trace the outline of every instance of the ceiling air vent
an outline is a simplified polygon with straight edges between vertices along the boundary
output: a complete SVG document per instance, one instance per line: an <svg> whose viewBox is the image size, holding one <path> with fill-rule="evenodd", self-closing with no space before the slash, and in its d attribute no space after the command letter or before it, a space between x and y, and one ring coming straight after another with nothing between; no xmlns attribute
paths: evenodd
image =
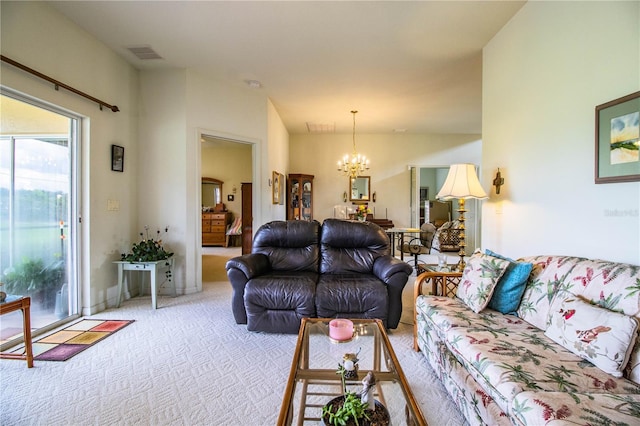
<svg viewBox="0 0 640 426"><path fill-rule="evenodd" d="M309 133L335 133L335 123L321 123L307 122L306 124Z"/></svg>
<svg viewBox="0 0 640 426"><path fill-rule="evenodd" d="M132 46L126 48L135 55L138 59L143 60L164 59L149 46Z"/></svg>

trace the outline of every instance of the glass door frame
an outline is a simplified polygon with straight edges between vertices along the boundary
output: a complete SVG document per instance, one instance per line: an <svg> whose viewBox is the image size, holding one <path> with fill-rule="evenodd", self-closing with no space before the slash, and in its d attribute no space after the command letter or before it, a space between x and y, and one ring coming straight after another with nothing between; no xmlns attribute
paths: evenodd
<svg viewBox="0 0 640 426"><path fill-rule="evenodd" d="M69 315L33 331L32 337L45 333L81 316L80 305L82 290L79 279L79 270L80 266L79 255L79 247L81 226L80 228L81 185L80 181L81 171L80 157L81 151L81 141L83 117L64 109L16 91L0 84L0 95L25 103L33 107L39 108L60 115L69 119L68 143L69 147L69 168L68 172L69 182L69 197L66 215L68 219L67 247L68 251L66 265L69 311ZM19 139L29 138L36 139L49 136L44 134L30 134L10 135L1 135L11 139L12 144ZM20 342L22 337L5 342L0 346L0 350L4 350ZM11 168L13 169L13 146L12 148ZM13 226L11 217L9 226Z"/></svg>

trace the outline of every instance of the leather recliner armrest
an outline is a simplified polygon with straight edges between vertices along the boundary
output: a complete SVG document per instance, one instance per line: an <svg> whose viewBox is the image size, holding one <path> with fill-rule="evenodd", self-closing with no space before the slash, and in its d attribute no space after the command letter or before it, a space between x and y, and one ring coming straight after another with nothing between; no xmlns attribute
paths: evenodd
<svg viewBox="0 0 640 426"><path fill-rule="evenodd" d="M248 280L252 278L269 272L271 268L269 260L266 255L258 253L252 253L233 258L227 261L226 266L226 270L228 271L233 268L238 269L244 273Z"/></svg>
<svg viewBox="0 0 640 426"><path fill-rule="evenodd" d="M407 263L389 255L390 256L381 256L376 259L373 265L373 274L384 282L388 284L390 277L399 272L403 272L409 275L412 273L412 268Z"/></svg>

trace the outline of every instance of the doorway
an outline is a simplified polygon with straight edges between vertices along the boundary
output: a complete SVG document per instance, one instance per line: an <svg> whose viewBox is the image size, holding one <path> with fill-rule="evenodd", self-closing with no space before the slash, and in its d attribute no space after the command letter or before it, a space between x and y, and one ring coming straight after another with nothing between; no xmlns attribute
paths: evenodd
<svg viewBox="0 0 640 426"><path fill-rule="evenodd" d="M226 217L225 233L239 221L244 221L243 206L243 196L242 187L244 182L252 182L253 178L255 143L209 135L203 132L200 136L201 147L200 152L200 175L223 182L220 200L217 210ZM211 267L212 259L207 256L232 256L241 252L241 238L236 237L225 239L225 244L211 245L205 247L202 243L203 227L200 227L199 242L202 266L202 281L206 281L212 274ZM208 210L212 210L213 206L204 205L206 200L200 197L200 209L204 212ZM224 273L224 262L220 267Z"/></svg>
<svg viewBox="0 0 640 426"><path fill-rule="evenodd" d="M434 203L437 195L447 177L449 166L445 165L442 166L411 166L411 209L412 215L411 219L412 227L419 227L425 222L429 220L426 215L429 209L428 203ZM480 242L479 234L480 224L480 214L479 201L475 199L468 199L465 204L465 227L467 256L471 255L474 249L479 246ZM456 220L458 217L458 203L455 199L450 201L451 206L447 208L441 208L443 220ZM441 223L436 224L438 227Z"/></svg>

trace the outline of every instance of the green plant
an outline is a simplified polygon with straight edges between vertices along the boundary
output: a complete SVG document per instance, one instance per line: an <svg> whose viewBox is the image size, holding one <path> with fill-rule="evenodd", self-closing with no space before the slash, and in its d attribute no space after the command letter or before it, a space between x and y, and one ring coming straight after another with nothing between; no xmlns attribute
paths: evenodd
<svg viewBox="0 0 640 426"><path fill-rule="evenodd" d="M65 267L64 260L55 260L45 266L43 259L35 259L25 258L18 264L5 270L3 280L6 293L20 295L33 294L42 290L46 297L57 290L62 286L65 274Z"/></svg>
<svg viewBox="0 0 640 426"><path fill-rule="evenodd" d="M156 240L148 238L148 231L149 227L145 225L145 233L140 233L142 240L138 243L133 244L130 253L124 254L121 255L121 260L132 262L147 262L169 259L174 254L171 252L167 252L163 246L162 240L158 239ZM157 232L158 238L160 234L160 229ZM165 233L168 232L168 227L165 228Z"/></svg>
<svg viewBox="0 0 640 426"><path fill-rule="evenodd" d="M368 404L361 401L360 396L352 392L347 392L344 396L344 401L340 404L328 404L323 407L323 417L328 417L328 421L330 425L342 426L346 425L349 420L353 419L356 425L359 425L359 420L365 419L369 420L369 416L366 412ZM334 406L337 408L334 413L333 409Z"/></svg>
<svg viewBox="0 0 640 426"><path fill-rule="evenodd" d="M334 399L331 403L324 406L322 412L323 418L327 418L330 425L343 426L347 425L347 422L352 419L359 426L359 420L365 419L370 420L369 416L366 412L368 404L361 401L360 395L352 392L348 392L346 388L346 380L347 370L344 365L339 363L336 373L341 376L341 382L343 395L342 398ZM356 354L345 354L348 355L355 355L351 359L357 360Z"/></svg>

